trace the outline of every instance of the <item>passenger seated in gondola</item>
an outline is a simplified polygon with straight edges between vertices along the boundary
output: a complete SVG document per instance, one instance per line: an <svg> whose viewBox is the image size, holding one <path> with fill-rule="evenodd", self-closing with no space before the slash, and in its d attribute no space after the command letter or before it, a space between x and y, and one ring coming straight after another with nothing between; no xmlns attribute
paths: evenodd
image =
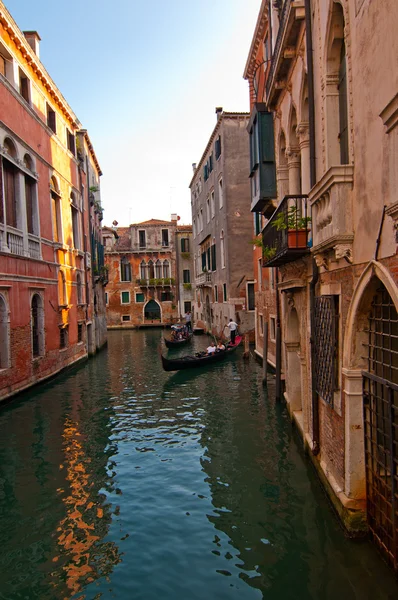
<svg viewBox="0 0 398 600"><path fill-rule="evenodd" d="M225 349L225 345L220 341L222 340L220 340L217 345L217 352L222 351L226 350Z"/></svg>
<svg viewBox="0 0 398 600"><path fill-rule="evenodd" d="M212 342L210 346L206 349L208 355L214 354L216 352L216 348L214 342Z"/></svg>

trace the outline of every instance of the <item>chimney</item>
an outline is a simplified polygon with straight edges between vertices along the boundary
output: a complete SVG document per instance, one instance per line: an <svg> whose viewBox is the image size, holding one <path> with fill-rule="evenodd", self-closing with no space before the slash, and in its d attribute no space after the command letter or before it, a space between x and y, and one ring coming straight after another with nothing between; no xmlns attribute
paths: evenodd
<svg viewBox="0 0 398 600"><path fill-rule="evenodd" d="M196 170L197 163L196 165L196 163L192 163L192 168L194 173Z"/></svg>
<svg viewBox="0 0 398 600"><path fill-rule="evenodd" d="M217 116L217 121L218 121L223 111L223 107L216 107L215 111Z"/></svg>
<svg viewBox="0 0 398 600"><path fill-rule="evenodd" d="M171 220L173 223L173 221L177 222L178 218L177 214L173 213L172 215L171 213Z"/></svg>
<svg viewBox="0 0 398 600"><path fill-rule="evenodd" d="M39 47L39 43L41 39L39 35L36 31L24 31L23 33L28 43L38 58L40 58Z"/></svg>

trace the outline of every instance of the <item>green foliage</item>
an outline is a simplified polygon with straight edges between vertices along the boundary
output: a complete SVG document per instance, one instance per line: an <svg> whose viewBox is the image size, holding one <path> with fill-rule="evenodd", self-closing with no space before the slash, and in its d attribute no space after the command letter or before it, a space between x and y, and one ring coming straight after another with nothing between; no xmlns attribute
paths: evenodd
<svg viewBox="0 0 398 600"><path fill-rule="evenodd" d="M181 252L181 255L182 259L190 259L190 252Z"/></svg>
<svg viewBox="0 0 398 600"><path fill-rule="evenodd" d="M298 212L296 206L291 206L288 211L287 220L286 217L285 212L282 211L277 214L276 219L272 222L272 226L276 228L278 231L286 229L293 230L305 229L311 221L311 217L301 217Z"/></svg>
<svg viewBox="0 0 398 600"><path fill-rule="evenodd" d="M192 288L192 284L190 283L183 283L183 288L186 290L191 290Z"/></svg>

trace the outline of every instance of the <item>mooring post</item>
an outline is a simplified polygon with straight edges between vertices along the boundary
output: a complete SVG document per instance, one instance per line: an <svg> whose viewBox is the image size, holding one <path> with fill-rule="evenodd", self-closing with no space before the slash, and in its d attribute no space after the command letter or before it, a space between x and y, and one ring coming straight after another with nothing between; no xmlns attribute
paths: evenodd
<svg viewBox="0 0 398 600"><path fill-rule="evenodd" d="M263 385L267 387L267 367L268 345L268 322L264 322L263 333Z"/></svg>

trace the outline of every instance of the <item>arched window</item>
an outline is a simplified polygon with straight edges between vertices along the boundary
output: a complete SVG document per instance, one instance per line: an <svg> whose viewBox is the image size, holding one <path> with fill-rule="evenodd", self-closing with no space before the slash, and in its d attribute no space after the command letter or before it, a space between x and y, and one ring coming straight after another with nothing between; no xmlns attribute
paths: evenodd
<svg viewBox="0 0 398 600"><path fill-rule="evenodd" d="M140 278L144 280L148 279L147 278L147 271L146 264L144 260L142 260L140 264Z"/></svg>
<svg viewBox="0 0 398 600"><path fill-rule="evenodd" d="M71 192L70 196L71 208L72 233L73 238L72 240L72 244L75 249L80 249L80 225L79 227L80 216L77 204L75 192Z"/></svg>
<svg viewBox="0 0 398 600"><path fill-rule="evenodd" d="M83 292L82 281L80 273L78 273L76 278L77 294L77 303L79 304L83 304Z"/></svg>
<svg viewBox="0 0 398 600"><path fill-rule="evenodd" d="M157 260L155 266L155 276L157 279L161 279L162 277L162 264L160 260Z"/></svg>
<svg viewBox="0 0 398 600"><path fill-rule="evenodd" d="M169 263L166 259L163 263L163 276L166 280L166 278L170 278L170 268Z"/></svg>
<svg viewBox="0 0 398 600"><path fill-rule="evenodd" d="M131 265L127 257L123 256L120 262L120 280L123 281L131 281Z"/></svg>
<svg viewBox="0 0 398 600"><path fill-rule="evenodd" d="M326 118L328 158L329 167L339 164L349 164L349 137L348 114L348 96L346 54L346 48L344 36L345 22L343 9L340 3L334 1L329 30L327 49L326 80Z"/></svg>
<svg viewBox="0 0 398 600"><path fill-rule="evenodd" d="M64 272L60 270L58 276L58 285L59 305L64 307L67 303L66 286L66 280Z"/></svg>
<svg viewBox="0 0 398 600"><path fill-rule="evenodd" d="M224 236L224 232L222 229L220 236L220 244L221 262L221 268L225 268L225 253Z"/></svg>
<svg viewBox="0 0 398 600"><path fill-rule="evenodd" d="M153 261L149 259L148 266L149 279L154 279L155 275L155 271Z"/></svg>
<svg viewBox="0 0 398 600"><path fill-rule="evenodd" d="M19 215L18 214L18 168L10 161L3 157L3 174L4 196L4 209L2 206L2 222L4 222L4 211L5 209L6 223L11 227L18 228ZM4 148L7 154L13 159L17 159L17 153L15 145L9 137L4 140Z"/></svg>
<svg viewBox="0 0 398 600"><path fill-rule="evenodd" d="M28 233L36 235L39 235L39 223L37 211L36 179L25 173L24 177L25 181L25 196L27 220L27 225ZM33 160L27 153L24 156L24 165L29 171L33 171Z"/></svg>
<svg viewBox="0 0 398 600"><path fill-rule="evenodd" d="M44 354L44 317L43 302L41 297L39 294L35 293L32 298L31 305L31 324L32 346L32 351L33 359Z"/></svg>
<svg viewBox="0 0 398 600"><path fill-rule="evenodd" d="M53 234L55 242L62 242L62 234L61 217L60 194L59 187L56 178L52 177L50 182L51 198L52 211L53 227Z"/></svg>
<svg viewBox="0 0 398 600"><path fill-rule="evenodd" d="M4 369L9 367L9 330L8 313L7 304L3 296L0 294L0 369Z"/></svg>

